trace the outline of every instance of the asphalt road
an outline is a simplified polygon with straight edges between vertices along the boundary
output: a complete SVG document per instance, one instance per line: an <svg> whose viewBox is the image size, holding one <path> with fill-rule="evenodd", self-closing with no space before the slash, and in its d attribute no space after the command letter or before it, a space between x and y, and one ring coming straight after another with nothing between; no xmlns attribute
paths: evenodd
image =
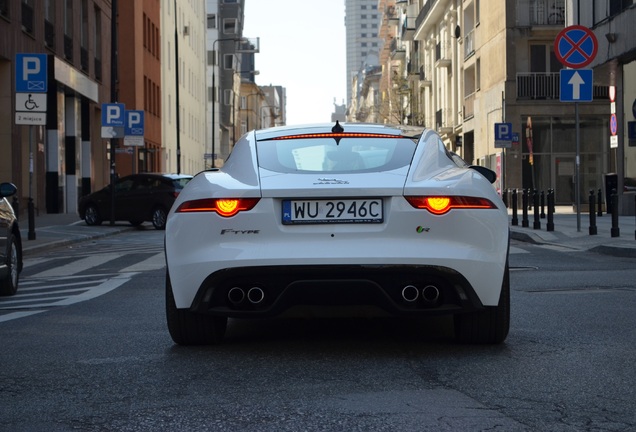
<svg viewBox="0 0 636 432"><path fill-rule="evenodd" d="M226 341L220 346L187 348L172 344L164 319L164 269L159 258L163 233L146 229L88 242L30 258L21 286L32 305L13 310L5 297L0 302L0 431L455 431L459 430L538 431L623 431L636 429L636 295L633 260L513 242L511 253L512 323L507 343L497 346L463 346L453 342L451 321L443 318L420 320L365 319L230 321ZM30 311L34 314L16 318L16 311Z"/></svg>

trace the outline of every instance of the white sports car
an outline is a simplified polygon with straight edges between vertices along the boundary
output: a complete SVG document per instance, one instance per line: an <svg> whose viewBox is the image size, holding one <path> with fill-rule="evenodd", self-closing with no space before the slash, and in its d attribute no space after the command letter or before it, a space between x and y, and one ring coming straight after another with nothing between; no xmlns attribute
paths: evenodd
<svg viewBox="0 0 636 432"><path fill-rule="evenodd" d="M165 241L167 265L166 288L167 326L174 342L184 345L218 343L224 336L228 318L253 318L326 314L377 315L413 317L431 314L453 314L456 340L469 343L501 343L509 331L508 220L506 208L492 185L496 173L483 167L470 167L446 149L436 132L422 128L337 122L333 124L280 127L249 132L238 141L223 168L198 173L180 193L168 216Z"/></svg>

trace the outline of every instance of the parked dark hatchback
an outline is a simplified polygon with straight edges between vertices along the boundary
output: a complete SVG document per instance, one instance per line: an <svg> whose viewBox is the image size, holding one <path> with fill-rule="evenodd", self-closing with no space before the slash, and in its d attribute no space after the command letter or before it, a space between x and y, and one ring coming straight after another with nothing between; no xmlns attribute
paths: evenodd
<svg viewBox="0 0 636 432"><path fill-rule="evenodd" d="M5 198L12 196L17 192L17 188L11 183L0 183L0 295L7 296L15 294L18 288L19 276L23 266L22 245L21 237L17 219L11 204Z"/></svg>
<svg viewBox="0 0 636 432"><path fill-rule="evenodd" d="M130 175L119 179L115 184L115 208L114 221L128 221L135 226L147 221L151 222L156 229L165 230L167 215L176 198L185 185L193 178L189 175L173 174L142 173ZM89 225L98 225L105 221L111 220L111 210L112 206L111 189L110 185L91 194L81 197L79 201L79 216Z"/></svg>

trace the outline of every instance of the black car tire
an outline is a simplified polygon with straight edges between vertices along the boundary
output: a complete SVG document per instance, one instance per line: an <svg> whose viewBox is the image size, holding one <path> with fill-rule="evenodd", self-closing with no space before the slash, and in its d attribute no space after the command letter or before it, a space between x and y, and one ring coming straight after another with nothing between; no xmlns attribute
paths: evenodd
<svg viewBox="0 0 636 432"><path fill-rule="evenodd" d="M13 295L17 292L19 281L19 258L18 245L16 240L12 235L9 240L9 247L6 264L8 269L8 275L4 280L0 280L0 296L9 296Z"/></svg>
<svg viewBox="0 0 636 432"><path fill-rule="evenodd" d="M162 206L158 206L153 209L152 214L152 223L156 230L165 230L167 218L167 212Z"/></svg>
<svg viewBox="0 0 636 432"><path fill-rule="evenodd" d="M166 314L168 329L171 336L174 342L180 345L208 345L220 343L224 337L227 326L227 317L218 317L195 313L185 309L179 309L176 307L169 276L167 273L166 278Z"/></svg>
<svg viewBox="0 0 636 432"><path fill-rule="evenodd" d="M84 215L84 219L87 225L92 226L97 225L101 225L102 219L98 209L94 204L90 204L86 207Z"/></svg>
<svg viewBox="0 0 636 432"><path fill-rule="evenodd" d="M498 344L503 342L508 335L510 322L510 292L509 269L506 263L499 301L497 306L488 306L480 311L462 314L456 314L454 318L455 336L458 342L469 344Z"/></svg>

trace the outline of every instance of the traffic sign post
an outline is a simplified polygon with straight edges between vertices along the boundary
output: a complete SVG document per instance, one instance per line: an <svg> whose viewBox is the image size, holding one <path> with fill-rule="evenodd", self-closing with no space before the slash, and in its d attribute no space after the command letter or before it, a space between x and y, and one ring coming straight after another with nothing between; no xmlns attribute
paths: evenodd
<svg viewBox="0 0 636 432"><path fill-rule="evenodd" d="M562 69L560 72L560 102L588 102L593 100L593 71L590 69Z"/></svg>
<svg viewBox="0 0 636 432"><path fill-rule="evenodd" d="M126 110L126 119L124 143L125 146L144 146L144 111L140 110Z"/></svg>
<svg viewBox="0 0 636 432"><path fill-rule="evenodd" d="M576 129L575 190L575 197L577 212L577 232L581 230L581 221L580 208L581 204L580 189L580 135L578 101L591 101L593 97L593 75L591 70L580 69L590 64L594 59L598 50L598 42L596 36L589 28L578 25L572 25L559 32L554 42L554 51L558 60L565 66L576 70L560 70L560 89L561 93L560 98L562 102L574 102L575 107Z"/></svg>
<svg viewBox="0 0 636 432"><path fill-rule="evenodd" d="M30 150L29 159L29 186L28 211L28 240L35 240L36 236L34 224L33 182L34 160L34 148L33 125L45 125L47 106L46 93L48 88L47 59L47 54L17 53L15 59L16 104L15 121L16 125L29 125L29 146Z"/></svg>
<svg viewBox="0 0 636 432"><path fill-rule="evenodd" d="M597 53L598 47L598 42L596 36L589 28L578 25L574 25L564 28L557 36L554 43L554 51L557 58L564 66L576 69L585 67L593 61Z"/></svg>
<svg viewBox="0 0 636 432"><path fill-rule="evenodd" d="M124 104L116 103L104 103L102 106L102 128L101 137L106 139L115 138L123 138L125 135L125 108Z"/></svg>
<svg viewBox="0 0 636 432"><path fill-rule="evenodd" d="M495 123L495 148L511 148L512 144L512 123Z"/></svg>

